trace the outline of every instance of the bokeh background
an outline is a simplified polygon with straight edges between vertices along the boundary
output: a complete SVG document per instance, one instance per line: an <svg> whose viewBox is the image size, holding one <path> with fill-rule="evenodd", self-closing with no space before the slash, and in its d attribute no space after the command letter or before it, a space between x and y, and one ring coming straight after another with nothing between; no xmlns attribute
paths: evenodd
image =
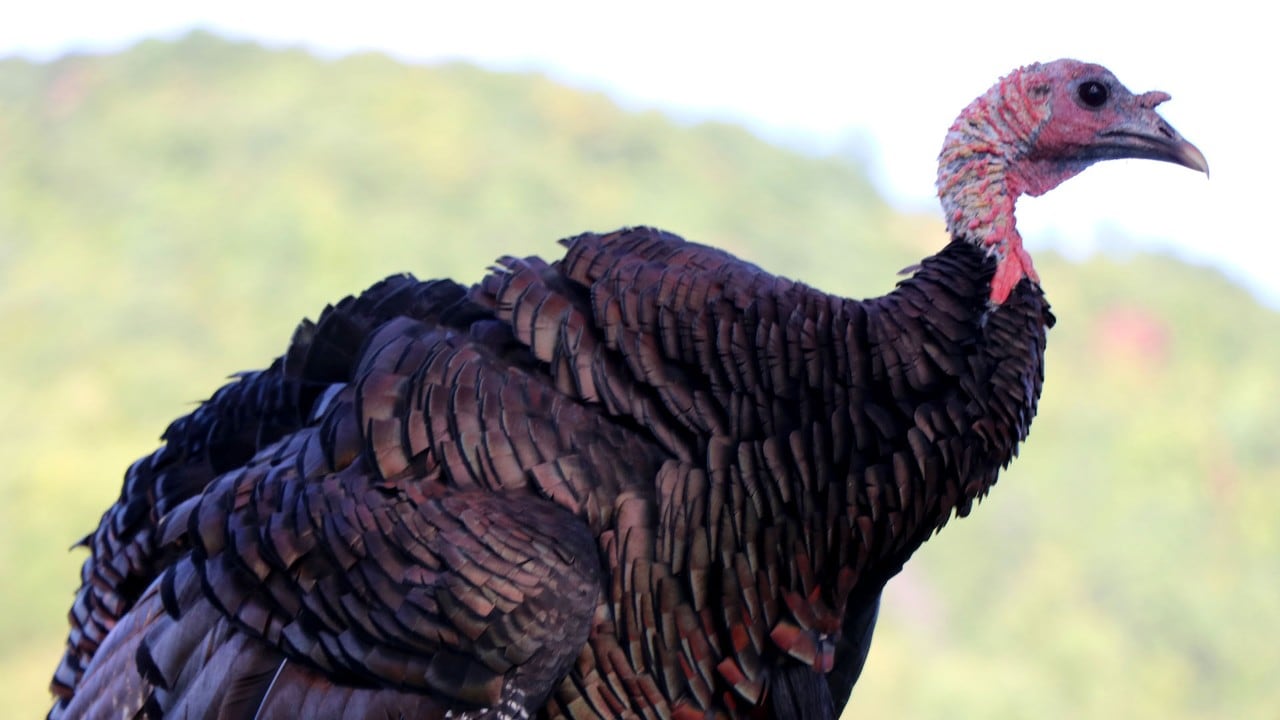
<svg viewBox="0 0 1280 720"><path fill-rule="evenodd" d="M1080 4L1069 14L1026 18L1006 2L902 11L797 3L782 17L715 4L625 11L575 3L475 3L471 11L367 2L334 16L287 4L223 3L207 12L129 1L106 10L55 5L0 27L0 458L0 691L9 717L42 715L84 551L68 550L115 497L126 464L153 449L166 423L212 393L232 371L262 367L283 350L297 321L395 271L473 280L501 253L555 255L557 237L629 224L656 224L741 254L767 268L852 297L889 290L899 269L942 246L945 232L930 202L936 151L955 112L1003 73L1026 61L1070 55L1104 62L1135 90L1164 89L1176 95L1165 115L1204 150L1215 170L1211 182L1174 166L1125 161L1094 169L1044 198L1020 203L1021 224L1056 313L1041 411L1022 455L971 517L950 524L891 584L870 660L846 718L1274 718L1280 716L1280 306L1274 221L1275 101L1261 90L1276 61L1262 57L1262 27L1241 10L1229 32L1201 19Z"/></svg>

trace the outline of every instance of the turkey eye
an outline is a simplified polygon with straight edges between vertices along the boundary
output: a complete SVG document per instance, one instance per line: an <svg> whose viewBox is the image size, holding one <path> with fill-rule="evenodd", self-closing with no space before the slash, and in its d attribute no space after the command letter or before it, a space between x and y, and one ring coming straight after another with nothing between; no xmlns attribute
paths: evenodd
<svg viewBox="0 0 1280 720"><path fill-rule="evenodd" d="M1106 86L1099 82L1095 81L1088 81L1081 84L1078 89L1078 95L1081 101L1087 106L1093 108L1101 107L1108 100L1109 92Z"/></svg>

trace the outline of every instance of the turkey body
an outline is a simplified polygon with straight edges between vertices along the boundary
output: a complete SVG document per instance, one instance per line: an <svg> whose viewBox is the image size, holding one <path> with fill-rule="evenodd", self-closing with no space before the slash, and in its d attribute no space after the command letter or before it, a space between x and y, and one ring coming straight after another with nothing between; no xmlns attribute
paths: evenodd
<svg viewBox="0 0 1280 720"><path fill-rule="evenodd" d="M975 244L957 238L884 297L860 301L837 298L653 228L572 237L559 261L507 258L475 287L395 276L301 324L284 354L264 370L243 374L165 432L163 447L128 470L121 496L90 537L66 655L54 678L54 717L417 717L422 718L835 717L846 702L865 660L882 587L931 534L985 493L1027 434L1041 388L1046 331L1054 321L1038 285L1024 278L1000 305L989 302L996 259Z"/></svg>

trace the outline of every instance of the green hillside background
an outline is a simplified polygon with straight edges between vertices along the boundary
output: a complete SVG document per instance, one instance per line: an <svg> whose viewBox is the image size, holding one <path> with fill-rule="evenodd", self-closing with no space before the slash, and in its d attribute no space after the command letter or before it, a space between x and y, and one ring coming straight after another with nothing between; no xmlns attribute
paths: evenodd
<svg viewBox="0 0 1280 720"><path fill-rule="evenodd" d="M729 124L682 124L657 111L625 112L603 95L566 88L538 75L494 73L466 65L412 67L375 54L328 59L193 34L175 41L150 41L113 55L63 58L47 63L0 59L0 546L0 692L7 717L36 717L48 708L47 684L65 642L65 616L85 553L67 548L96 525L130 461L153 450L166 423L214 391L233 371L262 367L283 350L296 321L392 272L473 280L501 253L557 255L556 239L584 230L652 223L731 250L773 270L849 296L877 295L891 288L898 269L941 247L945 236L937 219L901 215L888 206L854 160L788 152ZM845 718L1216 718L1274 720L1280 707L1280 317L1213 271L1147 253L1070 262L1040 251L1036 263L1060 321L1050 336L1047 383L1039 417L1022 456L970 518L951 523L891 585L869 664Z"/></svg>

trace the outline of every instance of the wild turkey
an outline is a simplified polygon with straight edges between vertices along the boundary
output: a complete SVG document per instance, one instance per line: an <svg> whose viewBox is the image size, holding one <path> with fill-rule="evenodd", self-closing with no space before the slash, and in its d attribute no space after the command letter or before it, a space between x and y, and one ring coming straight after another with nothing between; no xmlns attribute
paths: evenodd
<svg viewBox="0 0 1280 720"><path fill-rule="evenodd" d="M861 301L838 298L656 229L638 228L572 237L558 262L506 257L476 287L394 276L300 324L285 354L264 370L244 374L166 430L163 447L129 468L121 496L91 535L64 660L54 676L52 718L117 716L518 718L693 717L833 718L848 698L866 657L882 589L923 541L986 493L1027 435L1041 389L1046 332L1054 320L1014 225L1013 204L1020 194L1040 195L1097 160L1130 157L1164 160L1208 172L1204 158L1153 110L1168 94L1131 94L1103 67L1064 59L1015 70L968 107L951 128L941 154L938 187L952 241L884 297Z"/></svg>

